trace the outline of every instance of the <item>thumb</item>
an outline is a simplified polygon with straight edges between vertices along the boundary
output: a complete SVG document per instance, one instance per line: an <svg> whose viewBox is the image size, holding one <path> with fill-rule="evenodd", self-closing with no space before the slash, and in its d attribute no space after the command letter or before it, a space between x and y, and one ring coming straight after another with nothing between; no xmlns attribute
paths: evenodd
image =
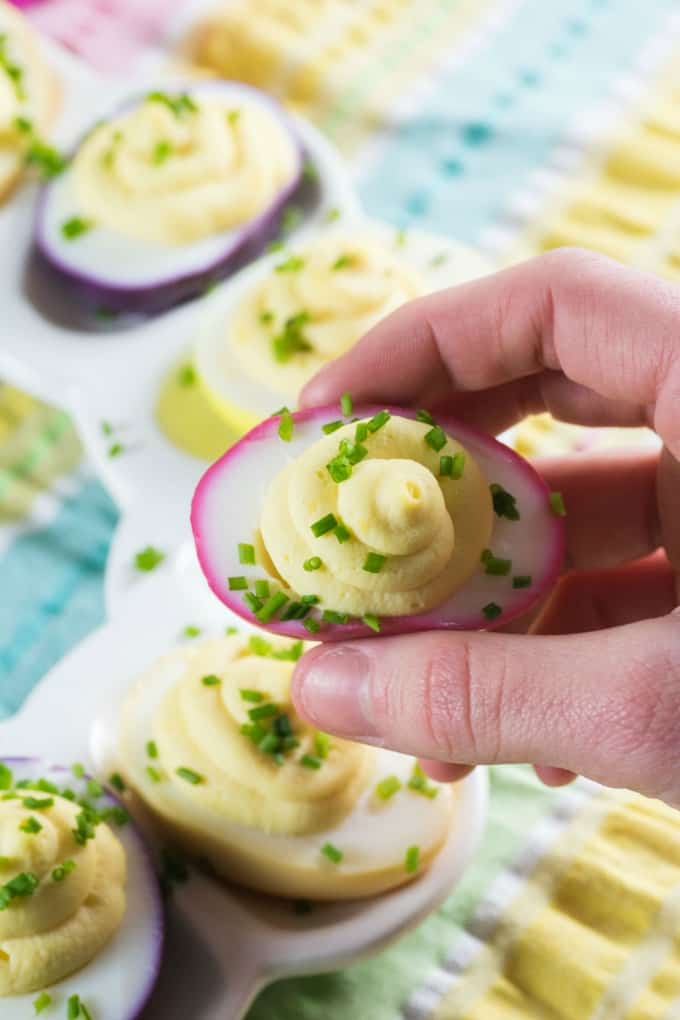
<svg viewBox="0 0 680 1020"><path fill-rule="evenodd" d="M680 765L676 750L680 745L680 610L666 617L588 634L555 637L476 633L433 633L319 646L300 659L293 679L293 697L298 711L318 728L343 736L422 757L464 764L507 762L528 762L580 772L608 785L629 787L680 804Z"/></svg>

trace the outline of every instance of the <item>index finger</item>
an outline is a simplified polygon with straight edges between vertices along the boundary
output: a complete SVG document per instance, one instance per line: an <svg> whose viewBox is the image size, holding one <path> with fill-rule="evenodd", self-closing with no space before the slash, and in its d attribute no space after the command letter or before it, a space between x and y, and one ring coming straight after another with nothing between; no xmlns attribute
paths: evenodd
<svg viewBox="0 0 680 1020"><path fill-rule="evenodd" d="M456 396L472 411L476 393L482 402L495 393L506 403L529 404L532 410L541 405L543 391L558 389L566 417L591 424L600 418L631 424L643 419L654 426L677 458L680 454L680 294L672 285L589 252L566 249L553 252L485 278L413 301L383 320L341 359L325 368L302 392L302 406L329 403L348 390L356 401L437 403L446 398L455 414Z"/></svg>

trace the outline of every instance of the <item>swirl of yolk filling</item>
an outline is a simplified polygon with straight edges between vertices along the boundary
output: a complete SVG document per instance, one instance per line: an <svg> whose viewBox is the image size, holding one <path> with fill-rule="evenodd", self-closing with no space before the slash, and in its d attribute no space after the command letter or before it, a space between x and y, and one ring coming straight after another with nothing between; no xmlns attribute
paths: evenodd
<svg viewBox="0 0 680 1020"><path fill-rule="evenodd" d="M179 244L197 241L237 227L263 212L297 173L300 158L294 140L273 113L259 104L244 102L236 110L217 98L164 97L154 93L138 107L98 127L80 146L73 163L77 198L82 215L119 234L163 244Z"/></svg>
<svg viewBox="0 0 680 1020"><path fill-rule="evenodd" d="M493 509L488 483L474 459L454 439L442 433L443 442L434 449L425 439L432 426L408 419L392 416L383 426L356 445L354 423L321 439L274 477L266 493L260 525L260 543L284 585L303 595L312 585L323 606L352 615L375 614L389 616L419 613L440 605L474 573L491 534ZM360 456L346 479L336 482L329 469L344 446L353 460ZM345 527L344 541L339 541L335 529L326 530L320 537L315 534L314 523L329 517ZM457 457L463 467L459 478L442 474L442 458ZM304 570L304 562L316 555L323 564L312 576Z"/></svg>
<svg viewBox="0 0 680 1020"><path fill-rule="evenodd" d="M80 806L61 797L50 795L51 806L36 811L25 807L19 796L30 791L18 791L18 798L0 801L0 990L0 996L24 994L46 987L81 969L97 956L119 928L125 909L126 860L123 846L104 823L97 825L91 838L81 845L75 837ZM66 872L58 878L60 867Z"/></svg>

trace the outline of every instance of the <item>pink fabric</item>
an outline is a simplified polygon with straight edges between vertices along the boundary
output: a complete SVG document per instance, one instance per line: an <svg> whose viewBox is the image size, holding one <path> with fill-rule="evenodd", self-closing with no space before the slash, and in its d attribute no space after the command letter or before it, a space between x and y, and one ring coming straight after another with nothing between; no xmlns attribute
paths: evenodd
<svg viewBox="0 0 680 1020"><path fill-rule="evenodd" d="M100 71L107 73L121 73L133 65L145 48L157 41L161 36L166 19L178 8L175 0L82 0L14 0L17 6L28 8L28 15L37 28L80 56Z"/></svg>

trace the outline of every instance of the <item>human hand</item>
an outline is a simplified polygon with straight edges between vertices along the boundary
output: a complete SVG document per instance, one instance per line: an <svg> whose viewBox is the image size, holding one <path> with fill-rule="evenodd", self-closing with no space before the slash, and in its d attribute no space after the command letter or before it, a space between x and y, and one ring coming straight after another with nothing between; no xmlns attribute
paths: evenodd
<svg viewBox="0 0 680 1020"><path fill-rule="evenodd" d="M629 787L680 806L680 627L680 551L680 288L587 252L561 249L492 276L411 302L384 320L340 360L326 367L302 392L301 406L330 404L346 391L358 402L383 402L445 410L488 432L498 432L531 413L549 410L556 418L591 426L651 426L665 443L663 451L583 455L542 461L537 465L551 488L562 491L567 509L567 563L568 571L525 634L440 632L320 646L299 660L292 690L298 710L322 730L424 757L433 778L458 778L476 763L531 762L543 780L557 786L579 772L608 785Z"/></svg>

